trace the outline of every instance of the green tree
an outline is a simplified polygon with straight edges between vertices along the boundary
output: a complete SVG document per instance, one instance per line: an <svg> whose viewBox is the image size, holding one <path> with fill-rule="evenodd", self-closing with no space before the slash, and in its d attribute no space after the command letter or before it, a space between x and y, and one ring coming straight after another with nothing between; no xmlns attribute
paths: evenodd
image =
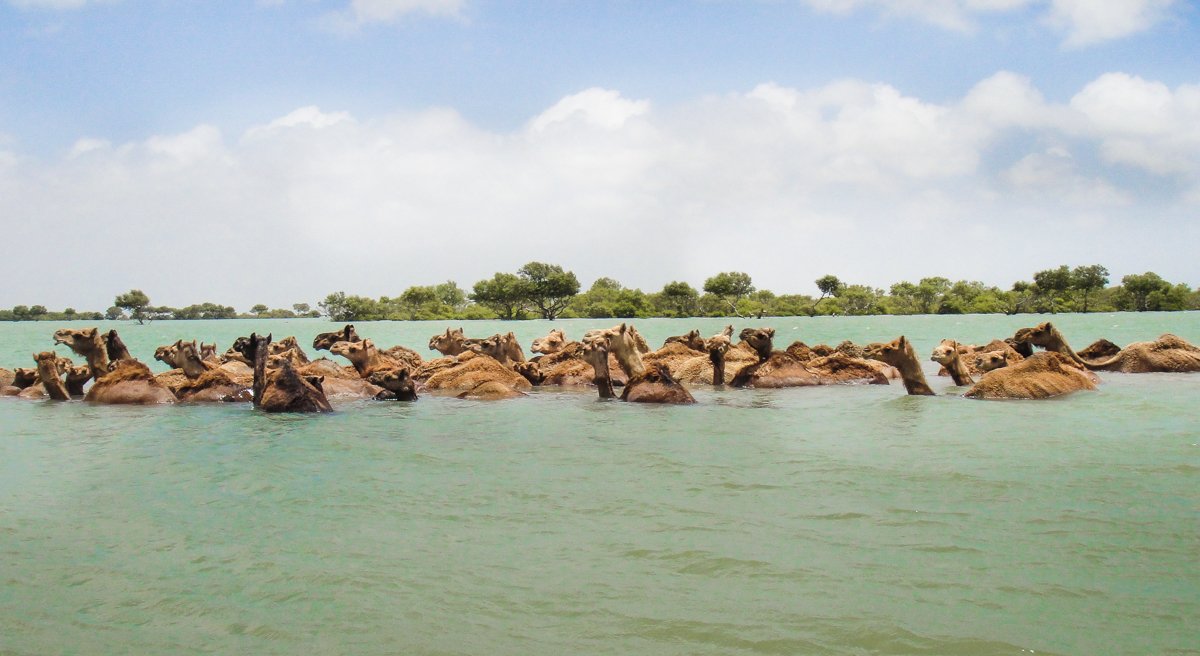
<svg viewBox="0 0 1200 656"><path fill-rule="evenodd" d="M292 308L295 313L299 315L308 315L312 311L310 305L306 303L298 303L292 305Z"/></svg>
<svg viewBox="0 0 1200 656"><path fill-rule="evenodd" d="M676 317L688 317L695 316L699 308L699 292L686 282L674 281L665 285L658 296L658 305L666 312Z"/></svg>
<svg viewBox="0 0 1200 656"><path fill-rule="evenodd" d="M1152 294L1159 293L1155 300L1161 299L1170 289L1172 285L1153 272L1147 272L1142 274L1132 274L1122 277L1122 287L1127 298L1122 304L1124 309L1130 309L1138 311L1145 311L1153 309L1150 302Z"/></svg>
<svg viewBox="0 0 1200 656"><path fill-rule="evenodd" d="M1071 272L1071 286L1083 293L1082 306L1081 312L1087 313L1089 309L1089 297L1092 292L1105 288L1109 281L1109 272L1103 265L1076 266Z"/></svg>
<svg viewBox="0 0 1200 656"><path fill-rule="evenodd" d="M1057 312L1063 305L1064 297L1072 286L1072 278L1071 271L1065 264L1055 269L1049 269L1037 272L1033 275L1035 294L1040 300L1039 310Z"/></svg>
<svg viewBox="0 0 1200 656"><path fill-rule="evenodd" d="M729 308L732 313L739 317L743 316L739 311L738 304L742 299L755 291L750 275L743 272L722 272L705 280L703 290L720 298Z"/></svg>
<svg viewBox="0 0 1200 656"><path fill-rule="evenodd" d="M269 309L268 305L262 304L256 304L250 309L250 313L251 313L259 317L263 315L268 313Z"/></svg>
<svg viewBox="0 0 1200 656"><path fill-rule="evenodd" d="M456 311L460 311L464 309L467 304L467 294L453 281L447 281L437 285L433 288L440 302Z"/></svg>
<svg viewBox="0 0 1200 656"><path fill-rule="evenodd" d="M820 295L813 305L810 314L815 314L818 305L826 298L832 296L837 296L844 285L839 278L833 275L825 275L815 281L816 286L820 292Z"/></svg>
<svg viewBox="0 0 1200 656"><path fill-rule="evenodd" d="M140 290L134 289L126 293L117 296L114 301L114 306L120 308L129 312L129 316L142 325L147 317L147 310L150 305L150 300L148 296Z"/></svg>
<svg viewBox="0 0 1200 656"><path fill-rule="evenodd" d="M475 283L470 298L476 303L494 311L500 319L509 320L520 318L523 314L529 295L525 281L516 275L508 273L496 273L492 278Z"/></svg>
<svg viewBox="0 0 1200 656"><path fill-rule="evenodd" d="M526 298L531 305L538 309L544 319L553 320L567 307L573 297L579 293L580 285L574 273L563 270L561 266L531 261L519 269L517 273L524 283Z"/></svg>

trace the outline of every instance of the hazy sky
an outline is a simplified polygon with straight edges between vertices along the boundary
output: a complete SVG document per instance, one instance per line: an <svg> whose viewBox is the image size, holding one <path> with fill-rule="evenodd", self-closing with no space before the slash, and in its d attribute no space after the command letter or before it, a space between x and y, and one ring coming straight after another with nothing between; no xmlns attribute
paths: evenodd
<svg viewBox="0 0 1200 656"><path fill-rule="evenodd" d="M462 286L537 259L574 269L585 287L601 275L653 292L672 279L699 285L714 272L740 269L777 293L815 293L814 280L824 274L878 287L935 274L1005 286L1057 264L1105 264L1114 277L1154 269L1172 282L1200 283L1200 8L1183 0L564 0L276 0L272 1L78 0L0 0L0 218L9 282L0 288L0 307L28 304L103 310L119 292L141 287L155 303L180 306L209 300L232 305L314 303L333 291L379 296L453 278Z"/></svg>

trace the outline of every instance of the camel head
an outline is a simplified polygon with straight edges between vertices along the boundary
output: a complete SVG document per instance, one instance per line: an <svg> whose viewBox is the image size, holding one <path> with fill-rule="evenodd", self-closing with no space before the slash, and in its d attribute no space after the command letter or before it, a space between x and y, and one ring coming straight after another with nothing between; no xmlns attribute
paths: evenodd
<svg viewBox="0 0 1200 656"><path fill-rule="evenodd" d="M1045 322L1033 327L1020 329L1014 335L1013 340L1041 347L1047 350L1059 350L1065 343L1065 339L1055 326L1050 322Z"/></svg>
<svg viewBox="0 0 1200 656"><path fill-rule="evenodd" d="M59 329L54 334L54 344L66 344L71 350L80 355L86 357L90 354L95 353L106 354L107 349L103 338L97 328L87 328L83 329Z"/></svg>
<svg viewBox="0 0 1200 656"><path fill-rule="evenodd" d="M701 351L705 351L705 340L701 338L699 330L694 329L683 335L668 337L664 343L664 348L667 344L674 343L680 343L692 350Z"/></svg>
<svg viewBox="0 0 1200 656"><path fill-rule="evenodd" d="M373 353L377 352L373 343L370 339L366 339L359 342L349 342L343 341L335 344L329 349L332 354L344 357L356 365L363 365L368 362Z"/></svg>
<svg viewBox="0 0 1200 656"><path fill-rule="evenodd" d="M91 367L85 366L72 366L66 373L66 386L75 393L82 393L82 387L92 376Z"/></svg>
<svg viewBox="0 0 1200 656"><path fill-rule="evenodd" d="M180 353L181 339L174 344L156 347L154 358L172 368L182 368Z"/></svg>
<svg viewBox="0 0 1200 656"><path fill-rule="evenodd" d="M107 355L110 360L126 359L133 360L132 356L123 342L115 329L109 331L103 335L104 343Z"/></svg>
<svg viewBox="0 0 1200 656"><path fill-rule="evenodd" d="M768 359L773 349L773 339L775 332L773 328L744 328L738 337L741 341L747 343L758 355L761 361Z"/></svg>
<svg viewBox="0 0 1200 656"><path fill-rule="evenodd" d="M357 342L362 340L357 334L353 325L347 324L339 331L320 333L314 338L313 345L314 350L328 350L336 343L342 341Z"/></svg>
<svg viewBox="0 0 1200 656"><path fill-rule="evenodd" d="M729 336L723 332L707 339L704 343L704 350L711 354L715 352L724 355L732 346Z"/></svg>
<svg viewBox="0 0 1200 656"><path fill-rule="evenodd" d="M464 351L463 343L465 339L463 328L460 327L456 329L447 328L444 334L435 335L430 338L429 343L429 349L438 351L443 355L447 356L458 355Z"/></svg>
<svg viewBox="0 0 1200 656"><path fill-rule="evenodd" d="M209 344L203 343L199 343L201 360L217 360L217 347L216 343Z"/></svg>
<svg viewBox="0 0 1200 656"><path fill-rule="evenodd" d="M553 329L544 337L535 339L532 343L531 348L531 352L549 355L558 352L567 341L565 337L565 333L560 329Z"/></svg>
<svg viewBox="0 0 1200 656"><path fill-rule="evenodd" d="M36 368L16 368L13 370L14 378L12 385L19 388L24 389L32 385L36 382L38 373Z"/></svg>
<svg viewBox="0 0 1200 656"><path fill-rule="evenodd" d="M467 344L470 350L477 353L488 355L500 362L506 364L510 361L516 363L525 361L524 354L514 333L510 332L504 336L498 333L490 337Z"/></svg>
<svg viewBox="0 0 1200 656"><path fill-rule="evenodd" d="M984 372L993 371L991 370L1002 368L1008 365L1006 352L1001 351L993 351L977 355L974 361L976 368Z"/></svg>
<svg viewBox="0 0 1200 656"><path fill-rule="evenodd" d="M194 340L190 342L185 342L179 341L176 345L176 358L178 363L178 367L182 369L188 378L197 378L207 370L203 363L200 353L198 343Z"/></svg>
<svg viewBox="0 0 1200 656"><path fill-rule="evenodd" d="M956 341L948 339L943 339L937 347L935 347L931 355L931 360L947 367L960 355L959 346Z"/></svg>
<svg viewBox="0 0 1200 656"><path fill-rule="evenodd" d="M308 359L298 344L297 339L293 336L288 336L270 344L267 351L269 355L281 354L289 351L293 351L293 362L298 366L308 363Z"/></svg>
<svg viewBox="0 0 1200 656"><path fill-rule="evenodd" d="M643 374L645 370L640 354L648 351L642 350L643 345L648 350L648 346L645 341L633 326L623 323L610 329L588 331L584 337L585 344L591 342L602 339L606 342L608 351L614 355L626 375L630 377Z"/></svg>
<svg viewBox="0 0 1200 656"><path fill-rule="evenodd" d="M542 371L538 363L533 361L515 363L514 367L514 371L521 375L534 386L541 385L545 379L545 375Z"/></svg>
<svg viewBox="0 0 1200 656"><path fill-rule="evenodd" d="M916 363L917 359L911 344L905 336L901 336L890 342L886 343L872 343L866 347L865 354L868 359L881 361L898 368Z"/></svg>
<svg viewBox="0 0 1200 656"><path fill-rule="evenodd" d="M60 367L59 358L58 354L52 351L46 351L33 354L33 358L37 365L38 372L43 378L60 376L63 372Z"/></svg>
<svg viewBox="0 0 1200 656"><path fill-rule="evenodd" d="M418 400L416 384L407 368L398 368L375 371L368 376L368 382L383 388L394 394L397 400L406 401L413 401Z"/></svg>

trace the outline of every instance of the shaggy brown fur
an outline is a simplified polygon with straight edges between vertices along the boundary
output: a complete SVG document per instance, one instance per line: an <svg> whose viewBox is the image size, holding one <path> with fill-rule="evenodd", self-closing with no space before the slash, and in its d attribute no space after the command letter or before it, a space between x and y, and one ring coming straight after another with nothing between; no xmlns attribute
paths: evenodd
<svg viewBox="0 0 1200 656"><path fill-rule="evenodd" d="M1085 348L1077 352L1077 355L1084 359L1093 361L1110 359L1120 353L1121 348L1107 339L1101 338L1091 344Z"/></svg>
<svg viewBox="0 0 1200 656"><path fill-rule="evenodd" d="M85 366L70 367L66 374L65 383L68 394L72 397L81 397L85 395L84 387L88 381L92 379L92 373L89 367Z"/></svg>
<svg viewBox="0 0 1200 656"><path fill-rule="evenodd" d="M588 331L585 335L585 343L600 338L606 339L609 353L615 356L620 368L630 380L646 371L641 355L650 351L644 339L633 326L623 323L609 329Z"/></svg>
<svg viewBox="0 0 1200 656"><path fill-rule="evenodd" d="M528 395L523 392L520 392L505 384L497 381L484 381L469 390L457 395L457 398L471 400L502 400L523 397Z"/></svg>
<svg viewBox="0 0 1200 656"><path fill-rule="evenodd" d="M4 368L0 368L0 388L12 386L15 379L15 375L13 371Z"/></svg>
<svg viewBox="0 0 1200 656"><path fill-rule="evenodd" d="M905 336L901 336L891 342L870 344L866 348L867 357L887 363L899 370L908 395L935 395L927 383L919 361L911 344Z"/></svg>
<svg viewBox="0 0 1200 656"><path fill-rule="evenodd" d="M753 349L758 356L760 362L764 362L771 357L773 348L773 338L776 331L772 328L745 328L741 332L739 336L740 341L746 343L749 347Z"/></svg>
<svg viewBox="0 0 1200 656"><path fill-rule="evenodd" d="M252 376L236 378L221 369L217 368L205 371L196 378L187 380L173 390L180 401L193 403L208 402L245 402L253 400L252 390L253 382Z"/></svg>
<svg viewBox="0 0 1200 656"><path fill-rule="evenodd" d="M401 345L397 345L382 351L383 355L391 359L400 363L411 370L415 370L419 368L424 364L424 360L420 354L413 350Z"/></svg>
<svg viewBox="0 0 1200 656"><path fill-rule="evenodd" d="M295 336L289 336L271 343L268 350L268 355L276 355L284 353L290 350L294 351L290 358L294 366L298 367L308 363L310 361L307 355L298 344L298 342Z"/></svg>
<svg viewBox="0 0 1200 656"><path fill-rule="evenodd" d="M331 412L332 408L323 390L321 377L304 377L298 374L287 359L282 359L279 367L266 374L258 407L265 412Z"/></svg>
<svg viewBox="0 0 1200 656"><path fill-rule="evenodd" d="M13 372L14 377L11 384L21 389L29 387L38 381L37 368L16 368Z"/></svg>
<svg viewBox="0 0 1200 656"><path fill-rule="evenodd" d="M1068 357L1052 351L1038 353L1017 363L987 373L964 395L969 398L984 399L1044 399L1077 391L1095 389L1094 377L1083 371Z"/></svg>
<svg viewBox="0 0 1200 656"><path fill-rule="evenodd" d="M105 404L157 404L174 403L178 400L169 389L157 381L147 366L135 360L120 360L112 364L112 368L95 381L85 396L84 401Z"/></svg>
<svg viewBox="0 0 1200 656"><path fill-rule="evenodd" d="M677 381L672 377L668 368L662 364L655 364L648 367L642 375L631 378L629 382L625 387L620 400L638 403L674 404L688 404L695 403L694 397Z"/></svg>
<svg viewBox="0 0 1200 656"><path fill-rule="evenodd" d="M409 366L408 364L385 355L378 350L370 339L366 339L360 342L338 342L331 347L330 352L343 357L350 361L361 377L365 378L374 371Z"/></svg>
<svg viewBox="0 0 1200 656"><path fill-rule="evenodd" d="M182 368L180 354L179 350L183 340L178 340L175 344L156 347L154 359L165 364L173 369Z"/></svg>
<svg viewBox="0 0 1200 656"><path fill-rule="evenodd" d="M533 386L522 376L489 356L472 352L466 352L454 357L455 362L435 372L425 380L425 387L430 390L456 390L463 391L471 389L483 382L494 381L503 383L517 390L529 389Z"/></svg>

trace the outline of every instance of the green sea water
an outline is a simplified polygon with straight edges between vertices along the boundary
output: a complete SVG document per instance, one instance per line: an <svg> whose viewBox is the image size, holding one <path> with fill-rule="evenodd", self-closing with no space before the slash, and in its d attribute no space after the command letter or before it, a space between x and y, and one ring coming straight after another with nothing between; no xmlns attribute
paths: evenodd
<svg viewBox="0 0 1200 656"><path fill-rule="evenodd" d="M267 416L241 404L136 408L0 399L0 654L1121 654L1200 654L1200 374L1105 375L1100 390L1037 403L963 400L947 378L929 378L942 397L906 397L900 384L761 391L695 388L695 407L653 407L598 401L594 393L544 389L514 401L483 403L425 394L417 404L353 402L326 416ZM777 344L883 340L906 334L925 355L944 337L980 343L1051 318L1078 349L1101 336L1123 344L1172 332L1200 344L1200 313L1032 316L781 318L735 323L776 327ZM154 347L183 337L228 343L253 329L309 341L328 321L100 323L118 329L135 356L150 362ZM31 352L52 348L51 331L68 324L0 324L0 367L32 366ZM400 343L420 350L446 323L358 323L358 331L385 346ZM638 320L651 345L696 326L711 335L725 323L707 320ZM551 323L464 323L470 336L513 330L526 346ZM557 321L572 338L612 321Z"/></svg>

